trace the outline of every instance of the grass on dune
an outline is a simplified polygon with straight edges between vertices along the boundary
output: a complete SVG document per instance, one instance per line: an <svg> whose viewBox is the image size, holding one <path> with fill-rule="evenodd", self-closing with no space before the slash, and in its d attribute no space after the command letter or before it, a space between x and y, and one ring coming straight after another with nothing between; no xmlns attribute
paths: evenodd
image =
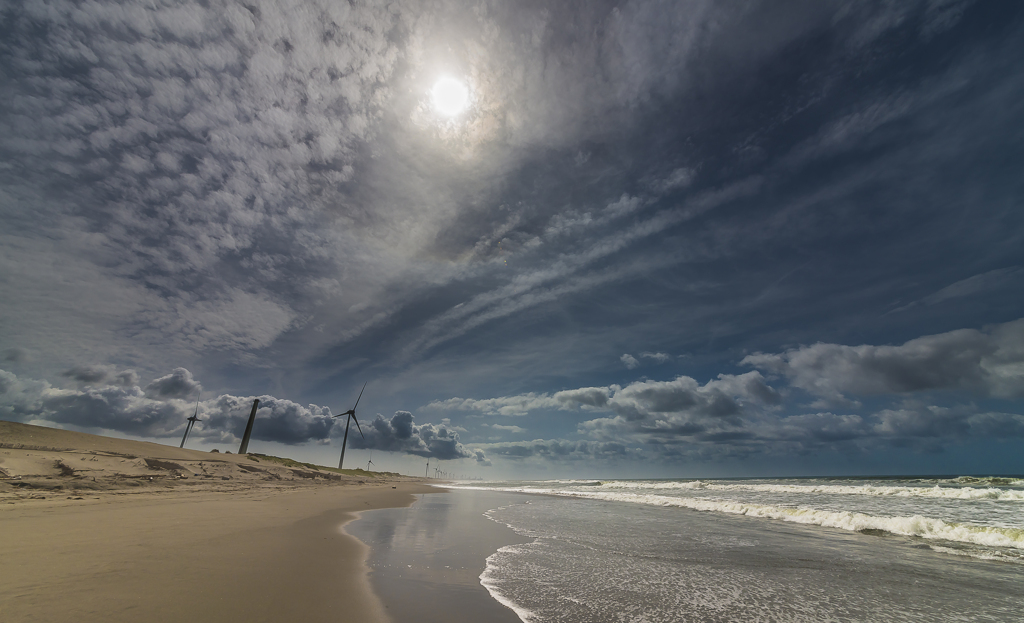
<svg viewBox="0 0 1024 623"><path fill-rule="evenodd" d="M341 469L297 461L289 458L279 457L257 453L250 453L247 455L250 460L257 462L264 462L280 464L286 467L301 468L305 468L322 471L328 471L341 474L355 476L376 478L382 476L399 476L400 474L389 472L367 471L361 468L349 469Z"/></svg>

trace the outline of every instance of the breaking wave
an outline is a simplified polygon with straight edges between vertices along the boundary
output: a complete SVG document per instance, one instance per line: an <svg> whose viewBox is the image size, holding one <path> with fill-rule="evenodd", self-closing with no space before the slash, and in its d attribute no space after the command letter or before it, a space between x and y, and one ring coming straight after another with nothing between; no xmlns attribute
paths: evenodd
<svg viewBox="0 0 1024 623"><path fill-rule="evenodd" d="M600 485L603 490L647 490L666 491L670 490L745 491L776 493L850 495L957 499L964 500L975 500L980 499L1004 501L1024 501L1024 490L1016 489L1001 489L993 487L980 488L958 486L899 486L875 484L853 485L818 484L809 485L791 484L726 483L695 480L691 481L607 481ZM1016 479L1001 479L1012 480L1016 483L1023 482Z"/></svg>
<svg viewBox="0 0 1024 623"><path fill-rule="evenodd" d="M580 491L561 489L529 487L465 487L524 493L556 495L566 497L612 501L667 507L677 507L706 512L719 512L862 532L880 531L900 535L962 543L994 548L1024 549L1024 530L1017 528L973 525L920 516L877 516L851 511L832 511L809 508L787 507L765 504L682 497L642 493L599 491Z"/></svg>

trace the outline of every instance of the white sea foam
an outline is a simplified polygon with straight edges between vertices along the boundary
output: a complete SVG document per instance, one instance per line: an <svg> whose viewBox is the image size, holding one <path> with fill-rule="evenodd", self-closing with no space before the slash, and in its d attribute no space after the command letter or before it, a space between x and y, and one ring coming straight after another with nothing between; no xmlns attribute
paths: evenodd
<svg viewBox="0 0 1024 623"><path fill-rule="evenodd" d="M540 620L535 613L513 602L502 593L498 585L499 569L497 559L507 554L518 552L519 545L511 545L499 548L497 552L486 559L485 569L479 577L480 584L488 591L492 598L513 611L523 623L533 623Z"/></svg>
<svg viewBox="0 0 1024 623"><path fill-rule="evenodd" d="M946 554L975 558L983 560L989 560L1005 562L1016 562L1016 559L1008 559L1009 557L1001 553L972 550L966 550L946 547L938 545L930 545L930 548L934 551Z"/></svg>
<svg viewBox="0 0 1024 623"><path fill-rule="evenodd" d="M660 481L656 482L644 481L605 481L599 486L603 490L654 490L658 491L679 490L732 491L747 491L773 493L848 495L881 496L915 498L936 498L970 500L980 499L1002 501L1024 501L1024 490L1014 489L960 487L950 486L899 486L876 484L853 485L815 484L811 485L791 484L724 483L696 480L698 481Z"/></svg>
<svg viewBox="0 0 1024 623"><path fill-rule="evenodd" d="M984 526L950 522L916 515L887 517L847 511L831 511L799 507L786 507L764 504L650 494L600 491L582 491L548 488L522 487L480 487L496 490L623 502L668 507L678 507L701 511L729 513L854 531L877 530L900 535L967 543L988 547L1024 549L1024 530L1016 528Z"/></svg>

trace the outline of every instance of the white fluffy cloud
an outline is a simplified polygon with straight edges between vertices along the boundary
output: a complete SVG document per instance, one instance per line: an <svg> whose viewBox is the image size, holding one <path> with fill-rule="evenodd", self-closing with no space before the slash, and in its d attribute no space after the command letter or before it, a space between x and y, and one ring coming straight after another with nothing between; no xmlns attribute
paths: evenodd
<svg viewBox="0 0 1024 623"><path fill-rule="evenodd" d="M533 393L489 399L453 399L431 403L431 408L468 411L486 415L524 415L545 411L607 414L577 422L578 433L594 442L613 444L655 456L739 457L755 453L801 453L824 447L866 450L880 443L931 450L969 438L990 437L1016 437L1024 435L1024 415L977 407L972 404L939 405L913 396L943 390L969 390L985 397L1018 397L1024 384L1024 319L979 330L966 329L917 338L898 346L847 346L829 343L797 348L778 354L754 354L741 361L778 377L772 386L759 370L737 375L723 374L703 384L685 375L669 381L642 380L623 386L586 387L547 394ZM599 446L572 446L573 442L535 441L486 445L490 455L508 458L546 456L585 456ZM864 412L863 405L842 402L860 412L806 412L802 406L790 404L786 384L837 402L847 394L872 396L890 403Z"/></svg>
<svg viewBox="0 0 1024 623"><path fill-rule="evenodd" d="M672 359L671 355L666 353L656 352L643 352L640 354L641 358L651 359L659 363L664 363Z"/></svg>
<svg viewBox="0 0 1024 623"><path fill-rule="evenodd" d="M177 368L169 374L154 380L146 386L145 390L147 395L153 398L160 399L172 398L185 399L194 396L198 399L197 393L201 389L201 385L193 379L191 372L184 368Z"/></svg>
<svg viewBox="0 0 1024 623"><path fill-rule="evenodd" d="M548 408L557 408L560 404L558 400L543 394L528 393L523 395L484 399L467 399L456 397L441 401L434 401L427 405L427 409L467 411L487 415L518 416L525 415L533 410Z"/></svg>
<svg viewBox="0 0 1024 623"><path fill-rule="evenodd" d="M745 357L741 363L785 377L790 384L816 395L832 399L843 399L845 394L864 395L904 394L923 391L964 389L995 397L1024 396L1024 318L983 330L963 329L917 338L898 346L872 345L849 346L823 343L800 347L776 354L759 353Z"/></svg>
<svg viewBox="0 0 1024 623"><path fill-rule="evenodd" d="M462 458L474 458L479 463L486 463L486 456L481 452L467 449L460 443L459 434L450 425L444 424L438 425L427 423L420 425L415 425L413 414L407 411L398 411L388 420L378 413L369 424L363 428L362 435L350 435L350 444L355 448L363 448L410 454L447 460Z"/></svg>
<svg viewBox="0 0 1024 623"><path fill-rule="evenodd" d="M702 385L691 377L681 376L672 381L639 381L626 386L589 387L560 391L550 395L533 393L481 400L457 398L433 402L428 405L431 409L473 411L490 415L522 415L539 410L574 410L578 408L608 410L633 419L639 419L654 413L688 413L704 417L725 417L737 414L748 401L770 405L777 404L780 398L776 391L767 385L760 373L755 371L739 375L723 375Z"/></svg>

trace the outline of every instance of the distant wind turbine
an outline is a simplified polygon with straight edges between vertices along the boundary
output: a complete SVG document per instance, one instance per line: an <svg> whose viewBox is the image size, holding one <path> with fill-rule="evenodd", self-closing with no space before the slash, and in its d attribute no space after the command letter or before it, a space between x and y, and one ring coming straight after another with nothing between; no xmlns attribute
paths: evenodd
<svg viewBox="0 0 1024 623"><path fill-rule="evenodd" d="M184 434L183 438L179 447L183 448L189 434L193 427L196 422L201 421L198 417L198 409L199 401L201 397L201 392L197 396L197 400L195 412L193 416L187 418L188 423Z"/></svg>
<svg viewBox="0 0 1024 623"><path fill-rule="evenodd" d="M344 433L341 455L339 462L339 469L342 469L347 441L347 439L350 423L354 420L361 437L365 439L355 415L357 406L362 394L365 389L366 383L364 385L360 392L356 402L353 408L343 413L333 416L335 418L344 416L348 416L346 422L345 435Z"/></svg>
<svg viewBox="0 0 1024 623"><path fill-rule="evenodd" d="M372 451L371 451L368 462L367 466L367 470L369 473L370 469L370 465L372 465L373 464L372 459Z"/></svg>

